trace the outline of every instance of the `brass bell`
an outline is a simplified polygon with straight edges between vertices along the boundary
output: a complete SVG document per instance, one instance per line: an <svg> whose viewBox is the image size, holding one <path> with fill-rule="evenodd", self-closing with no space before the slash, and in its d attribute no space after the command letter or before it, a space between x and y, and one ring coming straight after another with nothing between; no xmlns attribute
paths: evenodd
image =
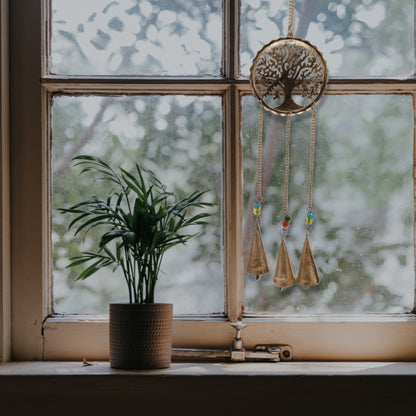
<svg viewBox="0 0 416 416"><path fill-rule="evenodd" d="M281 288L285 288L289 287L293 285L295 281L295 277L287 250L284 238L282 238L281 243L279 249L275 272L273 279L273 283L277 286Z"/></svg>
<svg viewBox="0 0 416 416"><path fill-rule="evenodd" d="M308 235L306 235L302 252L301 256L299 269L298 274L296 281L307 289L309 286L313 286L317 285L320 281L319 275L317 270L313 256L310 247L309 242Z"/></svg>
<svg viewBox="0 0 416 416"><path fill-rule="evenodd" d="M263 243L260 228L258 223L256 229L251 248L247 268L247 272L256 276L257 281L260 277L260 276L269 273L269 268L267 258Z"/></svg>

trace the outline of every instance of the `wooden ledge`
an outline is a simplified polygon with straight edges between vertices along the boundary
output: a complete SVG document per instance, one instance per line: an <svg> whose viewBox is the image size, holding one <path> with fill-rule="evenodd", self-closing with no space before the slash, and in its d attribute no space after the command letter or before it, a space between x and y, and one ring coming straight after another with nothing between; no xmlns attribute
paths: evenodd
<svg viewBox="0 0 416 416"><path fill-rule="evenodd" d="M361 415L392 414L396 415L413 414L416 407L416 362L291 362L269 363L174 363L170 369L147 371L126 371L111 369L108 362L92 362L93 365L84 367L82 362L13 362L0 365L0 415L32 415L89 416L93 415L108 416L131 414L212 416L285 414L294 415Z"/></svg>
<svg viewBox="0 0 416 416"><path fill-rule="evenodd" d="M132 375L143 376L180 376L184 377L191 376L337 376L362 376L366 375L371 376L377 375L382 376L416 376L416 362L304 362L252 363L173 363L171 368L158 370L143 370L131 371L114 369L110 367L108 362L89 362L89 366L84 366L82 362L23 362L0 363L0 377L9 376L65 376L69 375L114 376Z"/></svg>

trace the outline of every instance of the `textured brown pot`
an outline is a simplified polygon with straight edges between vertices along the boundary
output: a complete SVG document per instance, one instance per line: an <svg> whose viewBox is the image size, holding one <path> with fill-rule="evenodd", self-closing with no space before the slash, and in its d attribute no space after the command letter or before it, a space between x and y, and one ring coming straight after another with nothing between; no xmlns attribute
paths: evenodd
<svg viewBox="0 0 416 416"><path fill-rule="evenodd" d="M170 367L171 360L172 338L172 318L173 304L146 304L112 303L110 306L110 364L112 368L131 369L154 369Z"/></svg>

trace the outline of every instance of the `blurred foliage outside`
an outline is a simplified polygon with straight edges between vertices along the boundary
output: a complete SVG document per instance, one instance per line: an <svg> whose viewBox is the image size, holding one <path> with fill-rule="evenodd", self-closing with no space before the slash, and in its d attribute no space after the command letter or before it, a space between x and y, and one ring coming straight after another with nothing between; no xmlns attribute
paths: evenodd
<svg viewBox="0 0 416 416"><path fill-rule="evenodd" d="M265 197L262 218L264 243L269 254L271 273L258 282L249 274L246 283L246 311L263 311L285 313L407 312L412 308L414 284L412 150L413 133L411 96L334 96L326 96L319 106L314 179L314 208L315 218L310 239L313 254L322 279L320 284L307 290L298 285L281 291L271 282L277 255L283 211L284 167L284 117L265 114L266 139L263 166L273 164L268 159L275 157ZM311 114L308 112L293 118L290 155L289 208L293 220L286 240L294 271L297 272L305 233L304 220L306 215L309 179L309 153ZM248 219L252 218L250 198L254 189L256 165L256 116L257 102L251 97L244 97L243 103L244 201L246 221L243 246L249 249ZM352 119L346 118L344 114L354 114Z"/></svg>
<svg viewBox="0 0 416 416"><path fill-rule="evenodd" d="M165 255L156 293L156 302L175 302L175 313L185 313L189 310L205 313L223 311L223 290L221 214L221 191L222 187L221 156L221 102L219 97L159 96L84 97L62 96L55 98L52 108L52 152L53 274L54 309L58 313L106 313L109 301L128 301L128 295L124 280L119 271L112 273L111 268L81 282L73 281L81 269L66 269L69 259L80 251L95 248L99 238L93 230L84 241L83 236L74 239L72 230L68 231L69 218L57 212L57 208L66 207L89 198L93 193L102 198L108 194L108 183L100 181L92 183L71 163L72 156L85 153L97 156L127 170L132 170L136 162L153 171L162 179L167 188L182 197L197 189L210 191L206 194L207 202L215 203L208 226L195 226L193 231L202 233L183 246L174 247ZM98 122L96 115L103 113Z"/></svg>
<svg viewBox="0 0 416 416"><path fill-rule="evenodd" d="M253 276L244 276L246 283L245 309L249 312L302 313L405 312L412 307L414 286L412 148L413 122L411 96L327 96L318 107L318 130L316 154L314 206L316 217L311 238L312 249L322 277L320 285L305 292L300 286L279 292L272 284L270 275L255 283ZM74 240L57 208L85 199L93 192L100 194L103 184L85 182L71 165L71 158L81 153L94 154L129 169L136 161L158 173L171 190L211 189L210 197L217 205L209 226L187 246L167 255L159 285L159 301L174 302L176 313L214 313L224 311L224 278L222 260L222 102L218 96L56 96L52 106L52 196L53 292L55 313L106 313L108 302L126 300L122 278L108 274L74 284L74 273L65 269L69 257L92 245L92 239ZM221 1L160 0L96 0L80 1L52 0L52 72L71 75L219 75L221 71ZM304 37L320 49L328 63L330 76L406 76L413 73L413 0L359 0L295 0L295 35ZM281 143L282 117L265 114L265 164L267 184L266 201L263 213L263 235L273 271L279 242L284 149ZM262 45L287 33L287 0L241 0L241 75L247 76L253 58ZM310 123L310 112L293 118L291 149L290 210L294 218L287 243L296 272L304 236L303 218L306 211ZM253 97L243 97L242 125L244 198L243 246L245 254L250 243L251 199L256 170L257 104Z"/></svg>

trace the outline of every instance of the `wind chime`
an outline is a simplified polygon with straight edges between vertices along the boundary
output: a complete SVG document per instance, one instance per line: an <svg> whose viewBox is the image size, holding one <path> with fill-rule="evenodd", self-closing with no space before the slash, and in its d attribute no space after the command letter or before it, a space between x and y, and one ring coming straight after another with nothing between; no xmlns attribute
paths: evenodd
<svg viewBox="0 0 416 416"><path fill-rule="evenodd" d="M291 287L296 281L306 288L318 284L320 280L312 253L310 248L309 237L314 219L312 195L316 130L316 105L322 96L328 80L328 73L325 60L317 48L304 39L293 37L293 0L289 0L289 20L287 36L272 41L261 49L253 60L250 72L250 82L253 92L259 103L257 171L257 183L256 198L253 208L253 213L256 219L256 227L250 253L247 270L250 273L256 275L256 279L269 272L269 268L261 234L261 210L264 199L262 192L262 148L263 126L263 107L275 114L286 117L285 140L284 189L281 240L273 280L274 284L281 288ZM297 278L295 277L287 249L285 240L292 220L289 210L289 177L291 117L311 109L312 115L310 141L309 179L309 191L305 222L306 233Z"/></svg>

